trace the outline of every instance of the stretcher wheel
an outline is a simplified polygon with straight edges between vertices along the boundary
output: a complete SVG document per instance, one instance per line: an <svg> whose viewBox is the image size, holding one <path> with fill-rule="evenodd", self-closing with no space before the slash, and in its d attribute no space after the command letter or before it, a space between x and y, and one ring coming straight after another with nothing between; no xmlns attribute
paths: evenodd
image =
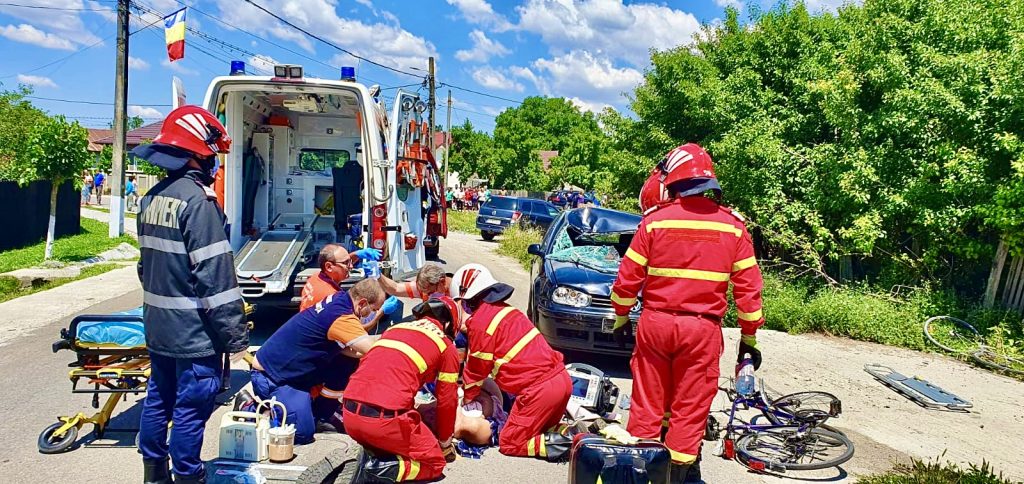
<svg viewBox="0 0 1024 484"><path fill-rule="evenodd" d="M54 436L55 431L65 424L63 422L57 422L44 429L39 436L37 445L40 453L45 454L55 454L65 452L77 441L78 431L78 427L72 427L67 430L64 435L58 438Z"/></svg>

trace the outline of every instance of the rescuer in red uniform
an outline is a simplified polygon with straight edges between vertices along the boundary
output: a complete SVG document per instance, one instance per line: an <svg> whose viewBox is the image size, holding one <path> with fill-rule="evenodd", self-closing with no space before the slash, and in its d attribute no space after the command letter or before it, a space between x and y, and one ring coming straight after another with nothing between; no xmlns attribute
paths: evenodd
<svg viewBox="0 0 1024 484"><path fill-rule="evenodd" d="M351 377L344 397L343 416L348 435L365 447L354 482L395 482L441 478L446 461L454 461L456 455L452 442L458 403L458 385L459 360L452 339L456 333L460 320L457 303L447 296L440 296L418 305L412 310L416 321L398 324L388 329L362 359L358 369ZM437 414L435 430L430 429L414 409L414 399L420 387L436 381Z"/></svg>
<svg viewBox="0 0 1024 484"><path fill-rule="evenodd" d="M464 401L470 402L476 399L486 378L492 378L502 391L515 395L515 402L506 423L499 436L499 451L505 455L534 457L556 462L566 458L572 437L555 431L566 409L572 388L571 380L565 368L562 355L551 348L524 313L504 302L512 295L513 288L494 279L489 270L479 264L466 264L453 275L450 288L453 299L462 302L462 307L469 315L465 325L469 354L463 375Z"/></svg>
<svg viewBox="0 0 1024 484"><path fill-rule="evenodd" d="M762 361L754 333L764 322L762 314L762 277L755 258L751 238L740 215L717 202L721 194L710 157L700 146L690 143L674 149L658 164L639 195L644 216L621 264L611 297L616 316L615 328L618 335L631 332L628 316L642 288L643 308L637 328L636 343L631 362L633 381L631 416L626 430L639 438L659 438L664 418L669 423L665 441L674 462L672 482L700 481L699 450L711 404L717 389L723 341L720 323L727 309L726 292L731 281L741 332L738 361L749 353L757 369ZM704 196L707 191L714 191L715 199Z"/></svg>

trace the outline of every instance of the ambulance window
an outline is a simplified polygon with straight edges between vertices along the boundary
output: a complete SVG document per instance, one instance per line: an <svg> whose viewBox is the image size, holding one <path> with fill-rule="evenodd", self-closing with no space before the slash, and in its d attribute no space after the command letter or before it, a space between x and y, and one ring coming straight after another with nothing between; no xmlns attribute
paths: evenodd
<svg viewBox="0 0 1024 484"><path fill-rule="evenodd" d="M305 149L301 149L299 163L299 169L309 171L327 171L331 168L337 167L341 167L350 160L350 153L346 150Z"/></svg>

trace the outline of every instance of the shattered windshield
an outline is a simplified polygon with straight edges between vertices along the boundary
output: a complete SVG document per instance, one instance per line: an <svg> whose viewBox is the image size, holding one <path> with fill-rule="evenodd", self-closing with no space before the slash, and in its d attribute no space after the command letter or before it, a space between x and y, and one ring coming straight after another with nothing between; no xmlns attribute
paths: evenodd
<svg viewBox="0 0 1024 484"><path fill-rule="evenodd" d="M571 226L566 226L556 237L551 252L547 257L552 260L573 263L589 269L604 273L614 274L618 271L621 259L628 248L633 236L633 232L623 233L584 233Z"/></svg>

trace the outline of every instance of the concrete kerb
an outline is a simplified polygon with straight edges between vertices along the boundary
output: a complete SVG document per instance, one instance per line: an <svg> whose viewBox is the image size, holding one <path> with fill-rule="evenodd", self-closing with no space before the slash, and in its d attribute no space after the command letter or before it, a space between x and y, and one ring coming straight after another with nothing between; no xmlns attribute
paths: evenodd
<svg viewBox="0 0 1024 484"><path fill-rule="evenodd" d="M73 279L80 276L82 269L92 264L104 262L120 262L134 260L140 258L140 250L131 245L126 243L122 243L114 248L80 262L68 264L52 261L48 261L36 267L20 269L0 274L0 277L12 277L18 280L21 288L25 289L59 279Z"/></svg>

